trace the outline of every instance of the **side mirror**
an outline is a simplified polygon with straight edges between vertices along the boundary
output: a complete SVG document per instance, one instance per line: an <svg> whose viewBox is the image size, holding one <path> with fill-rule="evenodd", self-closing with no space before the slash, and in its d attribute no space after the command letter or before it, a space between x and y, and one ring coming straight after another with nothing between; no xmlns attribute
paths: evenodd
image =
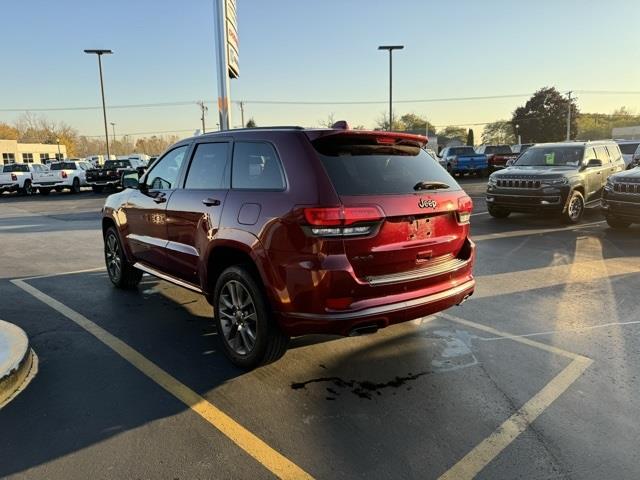
<svg viewBox="0 0 640 480"><path fill-rule="evenodd" d="M516 159L508 159L506 163L506 165L507 167L511 166L515 163Z"/></svg>
<svg viewBox="0 0 640 480"><path fill-rule="evenodd" d="M593 158L591 159L589 159L586 165L587 168L600 167L604 164L603 163L602 160Z"/></svg>
<svg viewBox="0 0 640 480"><path fill-rule="evenodd" d="M136 170L134 171L127 171L123 173L121 180L121 184L122 188L127 189L125 188L139 189L140 187L139 183L140 173Z"/></svg>

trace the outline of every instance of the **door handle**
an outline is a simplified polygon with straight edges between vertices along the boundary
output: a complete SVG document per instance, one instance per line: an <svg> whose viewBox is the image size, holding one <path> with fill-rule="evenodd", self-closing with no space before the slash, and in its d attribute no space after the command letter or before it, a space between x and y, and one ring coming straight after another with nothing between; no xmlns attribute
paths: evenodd
<svg viewBox="0 0 640 480"><path fill-rule="evenodd" d="M202 202L205 206L218 206L221 204L220 200L212 198L205 198L207 199L203 199Z"/></svg>
<svg viewBox="0 0 640 480"><path fill-rule="evenodd" d="M166 201L166 197L162 194L153 198L153 201L158 204L165 203Z"/></svg>

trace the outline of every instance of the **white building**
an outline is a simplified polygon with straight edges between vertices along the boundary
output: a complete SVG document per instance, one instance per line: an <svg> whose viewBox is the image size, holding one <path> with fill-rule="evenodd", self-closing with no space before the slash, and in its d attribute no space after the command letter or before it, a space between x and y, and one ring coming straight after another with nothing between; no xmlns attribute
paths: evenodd
<svg viewBox="0 0 640 480"><path fill-rule="evenodd" d="M0 139L0 152L3 164L22 163L47 163L47 160L65 159L67 154L65 145L51 144L18 143L16 140L6 140Z"/></svg>
<svg viewBox="0 0 640 480"><path fill-rule="evenodd" d="M612 129L612 138L616 139L635 140L640 140L640 126L632 126L628 127L617 127Z"/></svg>

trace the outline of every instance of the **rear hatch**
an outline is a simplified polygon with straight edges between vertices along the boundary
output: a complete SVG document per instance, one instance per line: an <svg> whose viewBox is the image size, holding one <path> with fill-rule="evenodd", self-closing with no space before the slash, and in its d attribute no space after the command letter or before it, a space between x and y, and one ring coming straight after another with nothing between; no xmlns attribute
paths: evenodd
<svg viewBox="0 0 640 480"><path fill-rule="evenodd" d="M341 202L346 232L341 238L347 256L355 273L361 280L373 283L391 283L412 277L412 272L423 269L455 262L464 246L468 232L468 221L472 206L470 199L451 176L420 147L427 139L419 136L379 132L346 131L322 136L312 142ZM370 226L369 230L349 230L349 226Z"/></svg>

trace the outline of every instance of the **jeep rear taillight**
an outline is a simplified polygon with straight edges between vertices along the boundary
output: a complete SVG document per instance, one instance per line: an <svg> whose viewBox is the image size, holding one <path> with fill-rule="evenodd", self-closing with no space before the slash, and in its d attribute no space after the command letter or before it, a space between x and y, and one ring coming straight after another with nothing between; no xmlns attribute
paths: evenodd
<svg viewBox="0 0 640 480"><path fill-rule="evenodd" d="M323 236L336 237L366 235L370 234L384 216L380 208L376 206L340 206L338 207L323 207L305 208L303 211L306 222L309 226L308 231L314 236Z"/></svg>
<svg viewBox="0 0 640 480"><path fill-rule="evenodd" d="M458 222L461 224L465 224L469 223L471 214L473 209L473 203L472 199L468 196L465 196L458 198L458 210L457 214L458 218Z"/></svg>

